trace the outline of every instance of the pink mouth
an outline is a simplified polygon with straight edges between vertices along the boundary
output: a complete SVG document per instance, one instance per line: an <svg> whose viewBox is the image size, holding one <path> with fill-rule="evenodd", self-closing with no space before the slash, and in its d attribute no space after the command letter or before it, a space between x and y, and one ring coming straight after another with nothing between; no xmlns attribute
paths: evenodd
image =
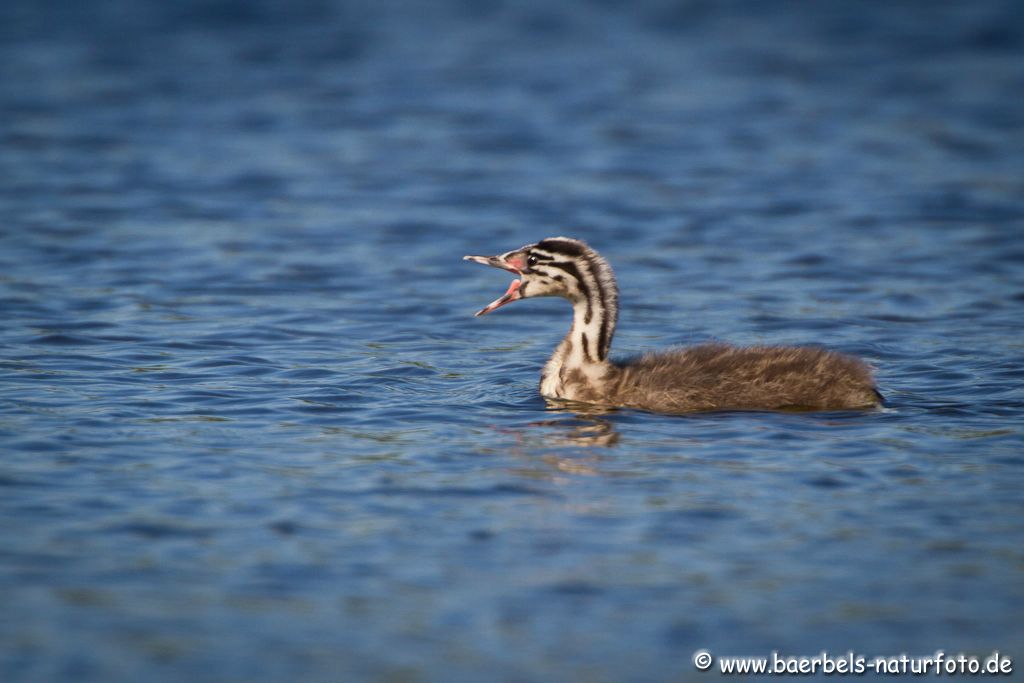
<svg viewBox="0 0 1024 683"><path fill-rule="evenodd" d="M522 298L519 290L522 284L522 280L515 280L510 283L506 293L479 311L474 314L477 317L484 315L498 308L518 299Z"/></svg>
<svg viewBox="0 0 1024 683"><path fill-rule="evenodd" d="M521 259L516 258L506 261L500 257L494 256L490 257L480 256L465 256L464 259L509 271L517 275L522 275L521 271L523 264ZM475 316L479 317L511 302L521 298L520 288L523 283L518 279L512 282L505 293L500 297L476 313Z"/></svg>

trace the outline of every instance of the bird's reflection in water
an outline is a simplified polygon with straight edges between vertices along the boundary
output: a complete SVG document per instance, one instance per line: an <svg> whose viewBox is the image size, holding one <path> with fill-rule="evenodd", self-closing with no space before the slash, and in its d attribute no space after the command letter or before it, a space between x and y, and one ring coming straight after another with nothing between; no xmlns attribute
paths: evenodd
<svg viewBox="0 0 1024 683"><path fill-rule="evenodd" d="M547 445L556 446L613 447L619 442L620 435L610 420L603 417L618 412L616 408L604 407L591 404L545 398L547 411L564 417L533 422L528 426L546 428L548 432L545 439Z"/></svg>
<svg viewBox="0 0 1024 683"><path fill-rule="evenodd" d="M544 442L546 446L610 447L615 445L619 442L620 436L610 421L592 416L580 416L573 419L555 419L538 421L529 423L529 427L545 428Z"/></svg>
<svg viewBox="0 0 1024 683"><path fill-rule="evenodd" d="M561 414L557 417L531 422L517 432L517 441L529 451L522 453L534 463L543 462L545 467L532 467L522 473L532 476L550 476L553 470L558 473L582 475L613 475L605 461L613 460L609 454L598 451L613 447L620 441L620 435L611 421L601 416L614 411L584 405L585 412L578 406L569 407L562 402L549 402L548 411ZM586 449L583 453L578 449Z"/></svg>

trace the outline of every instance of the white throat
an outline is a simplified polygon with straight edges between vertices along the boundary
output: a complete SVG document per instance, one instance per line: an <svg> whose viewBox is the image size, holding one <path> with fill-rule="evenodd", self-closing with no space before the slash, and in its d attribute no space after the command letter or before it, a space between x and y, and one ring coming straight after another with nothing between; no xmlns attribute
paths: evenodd
<svg viewBox="0 0 1024 683"><path fill-rule="evenodd" d="M608 313L595 297L589 301L583 300L574 301L572 328L556 349L544 368L541 379L540 392L544 397L571 400L584 400L584 393L599 388L607 374L610 365L606 357L607 349L601 349L602 329L606 322ZM610 339L612 329L607 329L604 334ZM614 318L610 323L614 327Z"/></svg>

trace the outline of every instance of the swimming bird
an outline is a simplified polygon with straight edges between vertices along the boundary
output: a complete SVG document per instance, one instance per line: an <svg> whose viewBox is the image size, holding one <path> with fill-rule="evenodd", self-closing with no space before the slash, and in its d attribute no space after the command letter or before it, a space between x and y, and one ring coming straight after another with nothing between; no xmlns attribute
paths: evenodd
<svg viewBox="0 0 1024 683"><path fill-rule="evenodd" d="M573 308L572 326L542 370L539 390L545 398L666 413L724 410L856 410L879 407L882 397L875 387L870 366L855 357L814 347L757 346L739 347L716 343L651 352L625 362L614 362L608 358L618 316L618 287L610 264L584 241L566 237L551 237L496 256L467 255L463 259L509 271L517 276L503 295L476 313L479 317L517 300L554 295L568 299Z"/></svg>

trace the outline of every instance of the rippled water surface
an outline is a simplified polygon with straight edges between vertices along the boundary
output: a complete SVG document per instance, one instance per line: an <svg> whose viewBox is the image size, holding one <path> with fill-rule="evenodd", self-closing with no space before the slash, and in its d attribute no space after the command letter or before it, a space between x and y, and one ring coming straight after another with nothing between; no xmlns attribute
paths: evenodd
<svg viewBox="0 0 1024 683"><path fill-rule="evenodd" d="M674 681L693 677L693 650L730 654L1009 652L1024 666L1024 178L1024 20L1018 3L528 3L43 3L15 0L0 7L0 673L3 681L446 681L499 680ZM557 233L586 238L614 264L623 292L618 354L699 341L816 344L860 354L874 365L889 407L869 414L707 414L676 418L629 411L592 416L547 406L536 392L539 368L570 322L565 301L523 301L479 320L471 314L506 289L507 275L461 262L463 253L496 253Z"/></svg>

